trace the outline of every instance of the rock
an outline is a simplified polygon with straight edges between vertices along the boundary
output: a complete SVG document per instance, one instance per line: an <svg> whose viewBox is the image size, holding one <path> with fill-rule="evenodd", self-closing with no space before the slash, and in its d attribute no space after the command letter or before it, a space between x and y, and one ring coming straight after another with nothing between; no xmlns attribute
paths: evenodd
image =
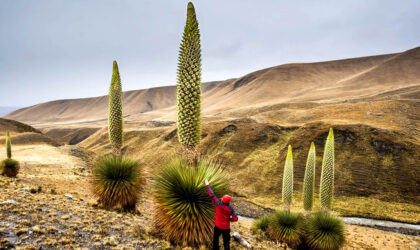
<svg viewBox="0 0 420 250"><path fill-rule="evenodd" d="M45 232L45 231L41 229L38 225L36 225L32 227L32 229L33 233L42 234L46 233Z"/></svg>
<svg viewBox="0 0 420 250"><path fill-rule="evenodd" d="M2 202L4 203L2 204L19 204L17 201L13 200L7 200Z"/></svg>
<svg viewBox="0 0 420 250"><path fill-rule="evenodd" d="M72 198L73 197L72 194L70 194L66 193L68 194L63 195L68 198Z"/></svg>
<svg viewBox="0 0 420 250"><path fill-rule="evenodd" d="M105 238L104 243L104 245L110 246L114 246L118 245L118 243L116 239L115 240L114 236L110 236L110 237Z"/></svg>

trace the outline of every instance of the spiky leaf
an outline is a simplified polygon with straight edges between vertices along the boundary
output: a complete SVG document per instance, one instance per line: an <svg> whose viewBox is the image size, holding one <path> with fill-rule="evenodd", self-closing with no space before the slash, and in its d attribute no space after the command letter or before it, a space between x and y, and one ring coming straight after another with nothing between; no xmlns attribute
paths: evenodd
<svg viewBox="0 0 420 250"><path fill-rule="evenodd" d="M11 145L10 133L8 130L6 133L6 152L7 158L11 159L12 156Z"/></svg>
<svg viewBox="0 0 420 250"><path fill-rule="evenodd" d="M112 146L115 151L119 151L123 144L123 116L122 107L123 103L122 96L122 89L120 77L117 63L115 60L113 63L113 72L110 87L108 101L108 127L109 139Z"/></svg>
<svg viewBox="0 0 420 250"><path fill-rule="evenodd" d="M155 195L157 203L157 207L155 221L156 226L164 238L177 244L187 244L196 246L200 244L208 244L211 240L214 224L215 209L207 192L204 183L205 179L208 179L211 187L217 196L224 194L227 190L227 177L225 173L219 165L207 160L199 160L196 167L184 159L178 158L164 163L158 172L155 177Z"/></svg>
<svg viewBox="0 0 420 250"><path fill-rule="evenodd" d="M312 141L311 146L308 155L305 171L303 187L303 201L304 209L307 211L311 211L313 206L314 195L315 185L315 181L316 159L316 152L314 143Z"/></svg>
<svg viewBox="0 0 420 250"><path fill-rule="evenodd" d="M333 130L334 129L330 128L328 137L325 144L323 159L322 164L321 176L320 189L320 193L321 207L325 210L331 210L334 193L334 135Z"/></svg>
<svg viewBox="0 0 420 250"><path fill-rule="evenodd" d="M292 148L289 144L288 149L288 151L284 167L283 177L282 188L282 200L286 207L290 206L292 202L293 190L293 161Z"/></svg>
<svg viewBox="0 0 420 250"><path fill-rule="evenodd" d="M177 80L177 112L178 116L177 123L177 127L178 139L182 145L189 147L194 147L199 144L201 137L201 55L200 34L195 11L193 4L188 2L187 18L179 53Z"/></svg>

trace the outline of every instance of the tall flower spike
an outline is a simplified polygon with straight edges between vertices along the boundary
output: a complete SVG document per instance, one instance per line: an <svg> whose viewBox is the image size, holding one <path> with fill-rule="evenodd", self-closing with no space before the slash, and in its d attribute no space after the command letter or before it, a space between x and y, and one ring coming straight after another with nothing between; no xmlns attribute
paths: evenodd
<svg viewBox="0 0 420 250"><path fill-rule="evenodd" d="M120 151L123 144L123 116L122 107L123 103L122 98L122 90L120 77L117 63L115 60L113 63L113 71L108 100L108 127L109 139L111 144L113 148L113 152L116 154L120 154Z"/></svg>
<svg viewBox="0 0 420 250"><path fill-rule="evenodd" d="M187 17L179 53L177 80L177 113L178 117L177 122L178 139L181 144L192 149L199 144L201 137L201 55L200 34L194 6L191 2L188 2Z"/></svg>
<svg viewBox="0 0 420 250"><path fill-rule="evenodd" d="M292 148L289 144L288 149L288 151L284 167L283 177L282 190L282 200L284 204L286 209L288 210L292 202L293 188L293 161Z"/></svg>
<svg viewBox="0 0 420 250"><path fill-rule="evenodd" d="M321 176L320 189L320 194L321 206L324 211L328 211L332 209L332 204L334 193L334 135L333 130L334 129L330 128L328 137L325 144L323 159L322 164Z"/></svg>
<svg viewBox="0 0 420 250"><path fill-rule="evenodd" d="M11 159L12 157L11 144L10 133L8 130L6 133L6 152L7 158Z"/></svg>
<svg viewBox="0 0 420 250"><path fill-rule="evenodd" d="M315 181L316 159L316 152L314 143L312 141L310 148L307 159L304 178L303 191L303 203L305 211L309 212L312 210L314 197Z"/></svg>

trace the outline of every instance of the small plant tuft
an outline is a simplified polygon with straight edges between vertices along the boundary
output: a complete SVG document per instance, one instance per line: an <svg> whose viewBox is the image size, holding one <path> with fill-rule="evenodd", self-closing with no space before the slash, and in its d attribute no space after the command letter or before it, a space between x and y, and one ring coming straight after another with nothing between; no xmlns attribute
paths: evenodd
<svg viewBox="0 0 420 250"><path fill-rule="evenodd" d="M302 214L288 211L277 211L271 216L268 228L268 233L271 239L281 241L286 243L292 247L297 246L302 241L302 237L304 230L304 218Z"/></svg>
<svg viewBox="0 0 420 250"><path fill-rule="evenodd" d="M16 177L19 171L20 167L20 165L18 161L9 158L2 161L0 167L1 174L8 177Z"/></svg>
<svg viewBox="0 0 420 250"><path fill-rule="evenodd" d="M266 232L268 228L270 220L270 217L268 215L264 215L260 217L253 223L252 231L255 233L259 230Z"/></svg>
<svg viewBox="0 0 420 250"><path fill-rule="evenodd" d="M125 210L134 210L136 205L138 193L142 185L141 174L139 164L138 162L130 159L113 156L105 156L96 163L94 170L94 192L100 202L107 208L119 205Z"/></svg>
<svg viewBox="0 0 420 250"><path fill-rule="evenodd" d="M344 225L342 220L330 214L323 212L318 212L310 217L307 223L306 236L306 243L313 249L332 250L339 249L343 245L345 240L344 229Z"/></svg>

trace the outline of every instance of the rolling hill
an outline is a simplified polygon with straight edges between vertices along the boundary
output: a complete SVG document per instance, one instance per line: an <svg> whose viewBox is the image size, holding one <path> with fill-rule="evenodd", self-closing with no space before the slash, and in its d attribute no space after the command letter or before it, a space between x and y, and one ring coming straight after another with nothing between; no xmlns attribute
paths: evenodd
<svg viewBox="0 0 420 250"><path fill-rule="evenodd" d="M287 146L292 144L295 158L296 191L301 189L307 151L312 140L317 146L317 173L320 173L323 145L329 127L333 127L336 133L336 197L366 197L383 201L419 203L420 183L420 81L420 47L400 53L314 63L296 63L277 66L253 72L242 77L203 84L203 139L199 149L201 153L222 160L232 177L232 190L237 196L256 197L279 197L282 172ZM175 115L175 86L170 86L124 92L125 138L124 154L143 161L146 172L150 173L156 164L166 156L176 153L179 148L176 138ZM99 154L108 153L110 149L107 138L106 122L107 116L107 96L91 98L53 101L21 109L8 114L7 118L30 124L60 142L80 145ZM354 209L344 205L341 209Z"/></svg>

